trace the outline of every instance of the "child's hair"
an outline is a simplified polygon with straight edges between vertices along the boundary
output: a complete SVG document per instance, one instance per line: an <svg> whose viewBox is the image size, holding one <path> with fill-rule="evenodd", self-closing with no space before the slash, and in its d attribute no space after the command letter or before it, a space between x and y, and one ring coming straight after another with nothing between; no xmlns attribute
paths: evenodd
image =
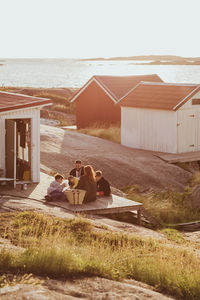
<svg viewBox="0 0 200 300"><path fill-rule="evenodd" d="M75 163L78 164L82 164L82 161L80 160L76 160Z"/></svg>
<svg viewBox="0 0 200 300"><path fill-rule="evenodd" d="M56 181L57 180L60 179L64 179L64 177L60 174L57 173L54 177Z"/></svg>
<svg viewBox="0 0 200 300"><path fill-rule="evenodd" d="M72 186L73 188L74 184L74 183L70 181L70 179L74 179L74 177L75 176L72 175L68 176L69 186Z"/></svg>
<svg viewBox="0 0 200 300"><path fill-rule="evenodd" d="M97 172L96 170L95 176L99 177L102 176L102 171L98 170Z"/></svg>

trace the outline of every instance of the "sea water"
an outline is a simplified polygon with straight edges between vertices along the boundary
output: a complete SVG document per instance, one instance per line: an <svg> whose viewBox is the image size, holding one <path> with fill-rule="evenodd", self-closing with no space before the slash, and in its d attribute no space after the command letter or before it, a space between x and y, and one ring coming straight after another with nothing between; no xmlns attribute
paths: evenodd
<svg viewBox="0 0 200 300"><path fill-rule="evenodd" d="M41 87L66 87L79 88L90 78L94 75L105 75L124 76L150 74L158 74L164 82L187 83L195 83L200 84L200 66L188 65L137 65L132 61L128 60L118 61L107 61L103 60L95 61L83 61L75 59L0 59L0 86Z"/></svg>

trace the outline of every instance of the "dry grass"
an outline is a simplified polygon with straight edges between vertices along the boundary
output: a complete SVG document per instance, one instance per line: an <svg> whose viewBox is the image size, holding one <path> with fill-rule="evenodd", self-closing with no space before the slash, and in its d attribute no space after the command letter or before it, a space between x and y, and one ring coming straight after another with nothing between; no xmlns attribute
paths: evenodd
<svg viewBox="0 0 200 300"><path fill-rule="evenodd" d="M133 186L128 187L123 189L123 192L125 192L128 198L132 200L142 202L144 206L157 220L161 224L165 226L171 224L181 223L193 221L200 220L200 212L196 209L192 209L188 204L191 194L194 189L200 182L200 172L196 172L182 193L171 190L169 190L158 192L151 192L144 195L140 194L137 187Z"/></svg>
<svg viewBox="0 0 200 300"><path fill-rule="evenodd" d="M0 215L1 229L1 236L6 236L18 245L24 246L26 250L17 253L12 251L2 250L0 257L0 267L3 272L12 272L31 273L42 276L71 278L73 276L99 276L114 279L132 278L149 284L156 287L160 291L166 292L181 299L199 299L200 289L200 277L199 258L194 255L191 251L177 247L169 247L167 243L156 241L152 239L143 239L138 237L125 234L112 233L108 231L100 232L96 232L90 222L84 219L66 220L68 219L60 219L30 212L25 212L20 214L11 214L9 221L4 224L5 216L9 217L9 214L5 214L3 219Z"/></svg>
<svg viewBox="0 0 200 300"><path fill-rule="evenodd" d="M89 135L97 137L111 141L117 143L121 143L121 131L120 126L106 126L105 124L101 124L95 123L97 124L93 124L91 127L78 130L80 132Z"/></svg>

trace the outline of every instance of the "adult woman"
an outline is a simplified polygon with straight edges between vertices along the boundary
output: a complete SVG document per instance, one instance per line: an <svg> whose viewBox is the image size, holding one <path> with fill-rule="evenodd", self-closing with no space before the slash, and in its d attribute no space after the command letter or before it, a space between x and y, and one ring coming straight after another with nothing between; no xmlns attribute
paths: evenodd
<svg viewBox="0 0 200 300"><path fill-rule="evenodd" d="M96 186L95 173L92 167L93 166L88 165L84 167L84 175L80 177L79 183L78 184L76 188L77 189L82 189L86 191L86 193L83 201L84 203L94 201L96 200L96 194L97 190Z"/></svg>

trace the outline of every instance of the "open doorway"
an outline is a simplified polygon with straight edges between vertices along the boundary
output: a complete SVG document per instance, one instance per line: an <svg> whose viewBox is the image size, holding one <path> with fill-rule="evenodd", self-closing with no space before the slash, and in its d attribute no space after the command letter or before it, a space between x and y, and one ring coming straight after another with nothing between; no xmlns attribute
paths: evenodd
<svg viewBox="0 0 200 300"><path fill-rule="evenodd" d="M6 119L6 173L6 177L10 178L14 178L15 183L20 183L26 181L28 182L31 181L31 119Z"/></svg>

